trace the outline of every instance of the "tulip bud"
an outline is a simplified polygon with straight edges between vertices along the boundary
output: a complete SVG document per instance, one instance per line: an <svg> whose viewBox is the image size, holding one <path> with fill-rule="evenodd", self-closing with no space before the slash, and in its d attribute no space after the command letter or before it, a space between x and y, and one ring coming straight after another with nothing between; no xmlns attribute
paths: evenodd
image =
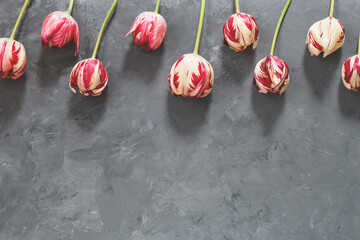
<svg viewBox="0 0 360 240"><path fill-rule="evenodd" d="M289 74L289 70L287 64L281 59L275 56L270 55L263 59L259 61L255 67L254 72L254 84L257 89L260 93L266 94L269 92L282 94L288 86L290 79Z"/></svg>
<svg viewBox="0 0 360 240"><path fill-rule="evenodd" d="M347 59L344 63L342 69L342 77L343 83L348 90L352 90L356 92L360 91L360 56L356 55L352 57Z"/></svg>
<svg viewBox="0 0 360 240"><path fill-rule="evenodd" d="M153 12L144 12L140 14L135 20L129 32L125 35L124 39L132 32L133 42L140 47L141 50L146 51L155 50L160 47L165 37L167 30L167 25L165 20L160 14Z"/></svg>
<svg viewBox="0 0 360 240"><path fill-rule="evenodd" d="M23 75L27 67L27 62L25 49L23 45L19 42L8 38L0 38L0 78L8 78L17 79Z"/></svg>
<svg viewBox="0 0 360 240"><path fill-rule="evenodd" d="M324 58L332 53L338 49L344 44L345 40L345 30L340 21L333 17L328 17L324 19L313 24L310 28L308 32L306 40L306 44L308 44L308 48L311 54L318 56L322 52L324 52Z"/></svg>
<svg viewBox="0 0 360 240"><path fill-rule="evenodd" d="M80 93L86 96L90 95L95 96L101 95L108 83L108 74L105 68L99 60L92 58L89 59L86 59L81 61L74 66L71 73L69 85L71 90L76 93L75 86L79 89Z"/></svg>
<svg viewBox="0 0 360 240"><path fill-rule="evenodd" d="M73 17L67 12L56 11L50 14L45 18L41 31L41 38L43 47L46 48L53 46L61 47L68 43L73 39L76 45L75 56L77 55L79 46L79 29L77 24Z"/></svg>
<svg viewBox="0 0 360 240"><path fill-rule="evenodd" d="M227 44L230 48L236 52L245 50L249 45L253 44L253 49L254 51L258 43L259 36L259 32L258 27L255 20L252 16L245 13L236 13L231 16L225 24L223 28L223 33Z"/></svg>
<svg viewBox="0 0 360 240"><path fill-rule="evenodd" d="M213 69L209 62L199 55L197 54L185 54L176 62L174 64L171 69L168 77L170 90L174 96L192 97L199 98L206 97L210 93L212 89L214 78L214 74Z"/></svg>

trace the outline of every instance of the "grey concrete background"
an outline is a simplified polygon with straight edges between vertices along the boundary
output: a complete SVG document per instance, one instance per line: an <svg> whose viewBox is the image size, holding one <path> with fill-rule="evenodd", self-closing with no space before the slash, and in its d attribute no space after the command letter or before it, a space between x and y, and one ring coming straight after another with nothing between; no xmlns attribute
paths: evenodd
<svg viewBox="0 0 360 240"><path fill-rule="evenodd" d="M281 30L275 53L290 65L291 83L283 97L258 94L252 84L252 70L256 62L268 54L274 30L286 0L269 0L240 1L241 10L255 16L260 30L260 41L255 53L250 50L237 54L223 45L222 26L234 10L233 0L208 0L200 54L212 63L215 73L215 85L209 98L197 100L174 99L168 91L167 76L171 65L183 54L193 50L201 0L163 0L160 12L168 22L168 32L164 45L157 51L145 54L132 44L131 38L122 40L138 13L155 8L155 0L120 0L116 14L103 39L98 56L108 70L110 79L108 90L100 97L95 98L72 94L68 86L69 73L78 60L90 57L102 22L111 4L112 0L76 0L73 15L80 27L81 36L79 57L73 57L74 45L70 44L61 49L42 50L39 36L42 22L46 15L55 10L66 10L69 1L35 0L28 10L17 37L26 47L29 65L25 76L18 80L0 80L0 240L170 240L251 240L349 240L360 239L360 160L360 94L348 92L340 81L342 62L357 52L357 37L359 32L360 4L358 0L336 1L334 14L341 20L346 30L346 43L340 50L325 59L310 57L305 44L306 32L312 23L328 16L329 0L293 0ZM23 0L1 0L0 5L0 36L9 36Z"/></svg>

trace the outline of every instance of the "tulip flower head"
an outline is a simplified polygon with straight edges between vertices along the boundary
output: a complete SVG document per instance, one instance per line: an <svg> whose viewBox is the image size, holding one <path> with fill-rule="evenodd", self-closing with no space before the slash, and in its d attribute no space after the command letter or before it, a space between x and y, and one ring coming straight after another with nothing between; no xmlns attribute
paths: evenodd
<svg viewBox="0 0 360 240"><path fill-rule="evenodd" d="M211 92L213 84L214 78L214 72L212 67L209 62L199 55L192 53L183 55L178 61L174 63L170 71L168 79L171 93L175 96L191 97L200 98L205 97Z"/></svg>
<svg viewBox="0 0 360 240"><path fill-rule="evenodd" d="M214 77L214 72L212 67L210 63L198 54L199 47L204 16L206 0L202 0L200 16L196 41L193 53L184 55L177 61L173 65L169 73L168 79L169 83L170 91L175 97L179 96L188 97L200 98L205 97L210 94L213 85Z"/></svg>
<svg viewBox="0 0 360 240"><path fill-rule="evenodd" d="M125 39L131 32L132 34L134 44L139 46L141 50L146 51L155 50L159 48L163 42L167 31L167 25L165 19L159 14L155 12L143 12L136 18L129 32L125 35Z"/></svg>
<svg viewBox="0 0 360 240"><path fill-rule="evenodd" d="M254 78L253 82L258 92L265 94L269 92L274 93L279 93L281 96L288 86L290 79L289 73L289 69L287 65L283 60L278 57L273 55L276 43L276 40L283 20L291 2L291 0L288 0L281 15L277 25L272 44L270 55L260 60L257 64L254 69Z"/></svg>
<svg viewBox="0 0 360 240"><path fill-rule="evenodd" d="M101 94L107 86L108 82L108 74L105 68L99 60L92 58L89 59L86 59L81 61L75 65L71 73L69 86L72 91L76 94L75 86L79 89L80 93L86 96L92 95L93 96L97 96Z"/></svg>
<svg viewBox="0 0 360 240"><path fill-rule="evenodd" d="M345 40L345 30L340 21L333 17L328 17L324 19L313 24L310 28L308 32L306 40L306 44L308 44L308 48L311 54L318 56L322 52L324 52L324 58L337 50L344 44Z"/></svg>
<svg viewBox="0 0 360 240"><path fill-rule="evenodd" d="M236 52L242 51L252 44L253 50L257 47L259 36L259 32L258 27L254 18L250 15L243 13L238 12L232 15L225 24L223 28L223 32L226 43L230 48ZM237 1L239 0L234 0Z"/></svg>
<svg viewBox="0 0 360 240"><path fill-rule="evenodd" d="M76 93L75 87L79 88L79 92L85 96L99 96L106 89L108 82L108 74L105 68L102 63L98 60L96 58L97 53L103 33L107 23L117 4L117 0L114 1L104 21L97 40L92 57L88 59L83 60L76 64L72 70L69 81L69 86L72 91Z"/></svg>
<svg viewBox="0 0 360 240"><path fill-rule="evenodd" d="M22 9L19 15L11 35L10 38L0 38L0 78L8 78L17 79L22 76L25 72L27 67L27 61L25 49L23 45L19 42L14 39L15 35L20 23L22 18L29 3L29 0L26 0L23 5Z"/></svg>
<svg viewBox="0 0 360 240"><path fill-rule="evenodd" d="M61 47L68 43L72 40L74 40L76 47L75 51L75 55L77 55L79 46L79 29L77 24L73 17L67 12L56 11L50 14L45 18L41 31L41 36L42 44L44 48L48 48L52 46Z"/></svg>
<svg viewBox="0 0 360 240"><path fill-rule="evenodd" d="M279 93L281 96L288 86L290 80L289 73L289 69L287 65L284 61L279 58L275 56L267 56L258 62L254 70L254 84L257 89L260 93L267 94L268 92L275 93Z"/></svg>
<svg viewBox="0 0 360 240"><path fill-rule="evenodd" d="M27 67L27 62L25 49L23 45L19 42L9 38L0 38L0 78L9 78L16 79L23 75Z"/></svg>
<svg viewBox="0 0 360 240"><path fill-rule="evenodd" d="M356 92L360 91L360 33L359 36L358 55L356 55L347 59L344 63L342 69L342 80L344 85L348 90L352 90Z"/></svg>
<svg viewBox="0 0 360 240"><path fill-rule="evenodd" d="M311 26L307 34L306 40L306 44L308 44L308 48L311 54L318 56L322 52L324 52L324 58L337 50L344 44L345 40L345 30L340 21L333 17L334 4L334 0L331 0L330 12L329 17L315 23Z"/></svg>

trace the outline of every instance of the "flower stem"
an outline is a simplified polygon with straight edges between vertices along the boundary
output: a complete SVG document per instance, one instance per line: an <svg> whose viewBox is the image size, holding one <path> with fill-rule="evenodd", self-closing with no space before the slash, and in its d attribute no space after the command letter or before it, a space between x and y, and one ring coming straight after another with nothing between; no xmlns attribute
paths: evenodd
<svg viewBox="0 0 360 240"><path fill-rule="evenodd" d="M239 13L240 13L239 0L235 0L236 12Z"/></svg>
<svg viewBox="0 0 360 240"><path fill-rule="evenodd" d="M161 0L157 0L156 7L154 12L157 13L158 13L160 5Z"/></svg>
<svg viewBox="0 0 360 240"><path fill-rule="evenodd" d="M104 30L109 19L115 8L117 4L118 0L114 0L113 4L110 9L104 21L101 29L99 33L97 41L95 47L92 57L92 58L96 58L97 53L100 43Z"/></svg>
<svg viewBox="0 0 360 240"><path fill-rule="evenodd" d="M334 4L335 0L331 0L331 4L330 9L329 17L332 17L333 15L334 8Z"/></svg>
<svg viewBox="0 0 360 240"><path fill-rule="evenodd" d="M199 20L197 36L195 45L194 49L194 53L197 54L198 54L199 47L201 36L202 28L204 19L204 15L205 11L206 0L202 0L200 16Z"/></svg>
<svg viewBox="0 0 360 240"><path fill-rule="evenodd" d="M68 11L67 11L70 16L73 8L74 2L74 1L75 0L71 0L70 4L69 5Z"/></svg>
<svg viewBox="0 0 360 240"><path fill-rule="evenodd" d="M277 39L280 28L283 20L285 16L291 2L291 0L288 0L279 19L276 29L273 39L273 40L270 53L271 57L273 55Z"/></svg>
<svg viewBox="0 0 360 240"><path fill-rule="evenodd" d="M360 57L360 34L359 34L358 47L358 54Z"/></svg>
<svg viewBox="0 0 360 240"><path fill-rule="evenodd" d="M15 35L20 23L22 18L24 14L28 4L29 4L30 0L25 0L25 2L19 15L13 30L11 35L10 38L10 39L14 39Z"/></svg>

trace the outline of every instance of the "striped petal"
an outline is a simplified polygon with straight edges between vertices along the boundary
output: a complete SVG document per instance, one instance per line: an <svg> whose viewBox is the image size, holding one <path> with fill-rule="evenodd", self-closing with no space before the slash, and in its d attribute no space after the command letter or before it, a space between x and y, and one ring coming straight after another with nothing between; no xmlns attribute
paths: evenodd
<svg viewBox="0 0 360 240"><path fill-rule="evenodd" d="M16 79L20 77L25 73L27 66L27 62L25 49L23 45L19 42L8 38L0 38L0 78L9 78Z"/></svg>
<svg viewBox="0 0 360 240"><path fill-rule="evenodd" d="M352 90L356 92L360 91L360 57L357 55L347 59L344 63L342 69L342 80L344 85L348 90Z"/></svg>

